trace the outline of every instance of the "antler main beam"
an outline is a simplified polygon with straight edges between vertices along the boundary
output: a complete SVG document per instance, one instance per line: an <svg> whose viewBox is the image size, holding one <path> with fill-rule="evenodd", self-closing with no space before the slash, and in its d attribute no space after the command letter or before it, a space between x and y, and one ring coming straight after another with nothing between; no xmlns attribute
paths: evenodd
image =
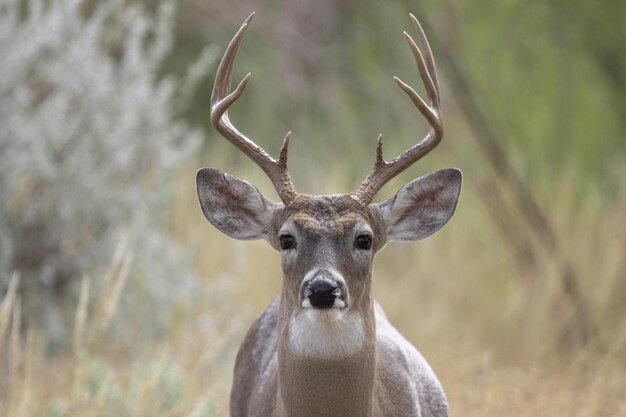
<svg viewBox="0 0 626 417"><path fill-rule="evenodd" d="M365 205L369 204L378 191L390 180L434 149L440 142L443 136L443 122L440 109L440 93L434 60L431 49L423 29L414 15L410 14L410 18L417 33L422 50L417 45L411 36L405 31L404 35L412 51L429 100L428 105L412 87L395 76L394 81L409 97L413 103L430 124L431 128L427 135L418 143L387 163L383 158L382 143L382 134L378 138L375 165L353 196L358 201Z"/></svg>
<svg viewBox="0 0 626 417"><path fill-rule="evenodd" d="M230 88L233 65L238 48L242 40L244 33L253 17L253 12L244 22L227 47L217 72L211 98L211 122L218 132L256 163L270 179L281 199L286 205L293 201L297 194L289 175L287 167L287 157L290 132L287 133L283 141L278 160L273 159L265 150L257 145L236 129L229 119L228 114L228 109L243 93L251 77L250 72L246 75L233 92L230 92Z"/></svg>

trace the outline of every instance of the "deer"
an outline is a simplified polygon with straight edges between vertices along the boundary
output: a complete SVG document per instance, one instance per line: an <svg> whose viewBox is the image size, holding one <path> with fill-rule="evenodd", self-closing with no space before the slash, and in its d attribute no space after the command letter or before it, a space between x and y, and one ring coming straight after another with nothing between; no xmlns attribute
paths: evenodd
<svg viewBox="0 0 626 417"><path fill-rule="evenodd" d="M429 123L430 129L423 139L390 161L383 160L382 136L378 137L373 168L356 191L348 194L312 195L296 192L287 168L287 156L290 133L285 136L277 160L244 135L230 121L228 111L243 93L251 77L249 72L232 92L231 76L236 53L253 16L253 12L245 21L228 45L217 71L211 97L211 123L218 132L260 167L270 180L281 201L275 202L264 197L256 187L244 180L217 169L203 168L196 173L197 193L202 212L209 222L222 233L239 240L265 240L280 253L283 276L281 292L262 313L248 331L236 357L230 403L231 417L441 417L449 415L447 400L441 385L430 366L414 346L393 327L372 293L373 256L390 241L416 241L426 238L444 226L454 213L461 189L462 175L460 170L451 168L424 175L406 184L391 198L381 203L373 203L373 198L386 183L434 149L443 138L443 122L440 107L440 89L432 52L422 27L414 15L410 15L420 47L408 33L403 33L413 54L428 99L428 103L408 84L394 76L395 82Z"/></svg>

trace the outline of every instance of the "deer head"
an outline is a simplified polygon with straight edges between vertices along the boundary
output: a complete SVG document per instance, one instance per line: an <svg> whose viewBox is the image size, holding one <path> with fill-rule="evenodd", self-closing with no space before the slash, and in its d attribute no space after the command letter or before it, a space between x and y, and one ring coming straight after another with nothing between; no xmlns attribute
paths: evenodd
<svg viewBox="0 0 626 417"><path fill-rule="evenodd" d="M456 169L445 169L416 179L403 186L393 197L382 203L372 203L374 196L387 182L435 148L442 139L443 133L439 88L433 57L424 32L415 17L411 16L421 47L405 32L405 37L413 54L428 97L428 103L421 98L412 87L395 77L395 81L430 124L430 131L421 141L390 161L383 160L382 139L379 135L374 166L355 193L320 196L297 193L288 173L287 156L290 133L285 136L278 160L274 159L234 127L228 116L228 109L242 94L250 79L249 73L231 93L230 85L233 62L244 33L253 15L249 16L229 44L218 70L211 98L211 121L218 132L255 162L271 180L282 202L278 203L267 199L250 183L216 169L204 168L197 173L197 192L203 213L214 226L227 235L241 240L264 239L282 255L283 283L282 302L290 313L295 315L303 313L328 320L369 304L373 257L389 240L410 241L423 239L440 229L454 213L461 186L461 172Z"/></svg>

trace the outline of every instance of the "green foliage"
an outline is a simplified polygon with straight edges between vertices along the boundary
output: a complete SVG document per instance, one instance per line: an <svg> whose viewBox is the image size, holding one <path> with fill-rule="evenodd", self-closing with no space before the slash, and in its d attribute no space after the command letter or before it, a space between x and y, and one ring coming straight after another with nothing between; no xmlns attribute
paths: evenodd
<svg viewBox="0 0 626 417"><path fill-rule="evenodd" d="M626 36L623 25L587 24L592 17L586 12L621 15L617 3L587 10L583 2L567 2L565 14L562 5L547 2L530 4L514 0L501 2L475 2L459 4L449 36L453 37L454 50L460 57L485 109L517 167L530 181L551 188L556 178L566 172L572 175L583 193L598 185L610 193L614 193L617 181L623 179L615 176L614 167L624 162L626 148L623 140L626 135L623 104L626 93L624 86L612 73L614 66L623 67L623 54L618 53L619 44L614 42L614 36ZM599 58L603 54L611 57L609 66ZM577 3L581 6L576 13L571 13Z"/></svg>
<svg viewBox="0 0 626 417"><path fill-rule="evenodd" d="M340 7L334 4L335 19L307 9L309 23L298 20L299 15L274 13L262 6L243 42L235 68L235 79L251 71L254 77L244 97L233 107L231 118L246 132L275 155L284 132L293 130L291 169L297 185L309 192L346 191L356 186L371 165L376 134L384 133L387 157L394 156L423 136L428 126L390 79L396 74L420 89L421 85L409 51L401 35L402 29L412 33L407 14L412 11L425 23L434 46L436 61L445 47L456 57L508 157L520 174L532 183L537 192L551 194L554 182L564 177L576 182L580 195L612 199L621 191L626 150L626 103L625 62L621 40L626 38L624 5L617 2L600 6L586 2L526 2L518 0L466 2L449 0L425 3L368 1ZM413 168L398 183L440 164L442 159L464 162L463 169L485 171L484 167L474 166L481 153L468 141L473 133L467 130L456 105L456 91L449 89L444 75L444 115L448 123L445 148L419 164L424 168ZM240 22L231 17L209 29L203 28L203 35L216 41L222 50ZM322 190L310 174L320 170L344 177L343 190ZM193 120L207 122L209 90L197 92L202 105L189 111ZM284 37L295 37L295 27L306 42L295 45ZM218 138L209 130L212 142L206 149L213 149ZM243 156L232 157L245 164ZM187 38L190 32L180 29ZM284 30L271 30L280 25Z"/></svg>

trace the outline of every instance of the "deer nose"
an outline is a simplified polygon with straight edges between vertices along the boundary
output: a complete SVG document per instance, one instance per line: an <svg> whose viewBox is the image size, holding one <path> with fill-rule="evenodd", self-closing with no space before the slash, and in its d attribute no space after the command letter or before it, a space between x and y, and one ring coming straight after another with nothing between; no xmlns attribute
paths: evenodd
<svg viewBox="0 0 626 417"><path fill-rule="evenodd" d="M315 308L329 308L333 307L336 299L338 286L333 282L326 279L316 279L311 281L307 287L308 298L311 304Z"/></svg>

